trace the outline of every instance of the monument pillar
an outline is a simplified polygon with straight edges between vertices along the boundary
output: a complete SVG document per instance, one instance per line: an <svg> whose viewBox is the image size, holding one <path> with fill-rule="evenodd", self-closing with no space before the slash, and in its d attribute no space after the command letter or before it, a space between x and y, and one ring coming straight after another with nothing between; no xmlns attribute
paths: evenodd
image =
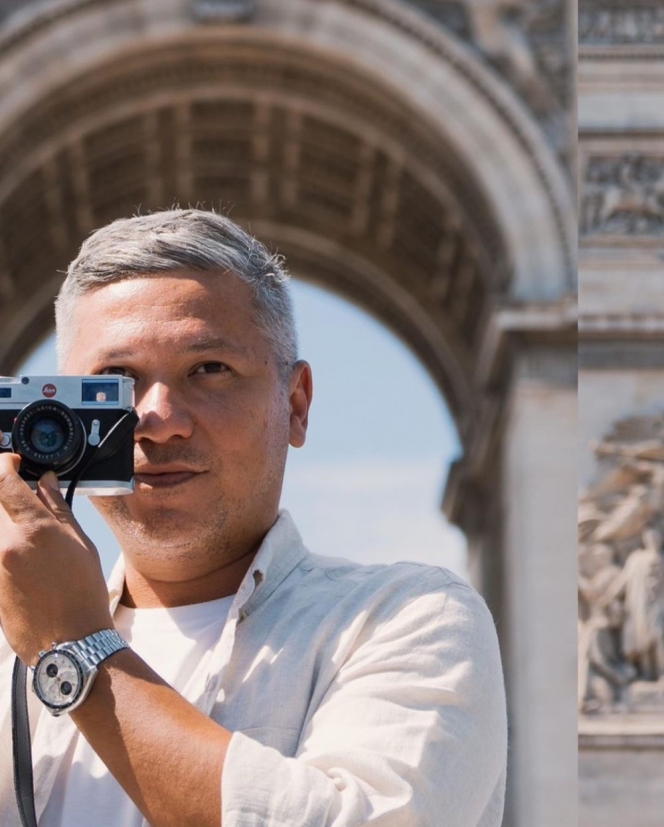
<svg viewBox="0 0 664 827"><path fill-rule="evenodd" d="M515 722L511 735L512 788L520 791L519 797L508 801L506 825L549 827L576 823L577 737L575 718L576 660L576 581L568 560L576 539L571 519L576 504L576 362L574 350L527 346L519 352L506 406L501 491L504 514L505 585L508 609L503 644L508 653L506 674L511 720Z"/></svg>
<svg viewBox="0 0 664 827"><path fill-rule="evenodd" d="M577 661L576 578L570 562L576 542L572 517L576 508L576 371L575 318L573 302L562 301L556 307L532 304L504 308L495 313L493 343L482 355L478 377L486 389L485 423L494 422L490 429L481 424L466 456L452 470L444 502L445 513L462 527L469 542L469 565L473 582L485 595L495 617L506 666L510 728L510 765L505 827L555 827L576 823L577 795L576 665Z"/></svg>

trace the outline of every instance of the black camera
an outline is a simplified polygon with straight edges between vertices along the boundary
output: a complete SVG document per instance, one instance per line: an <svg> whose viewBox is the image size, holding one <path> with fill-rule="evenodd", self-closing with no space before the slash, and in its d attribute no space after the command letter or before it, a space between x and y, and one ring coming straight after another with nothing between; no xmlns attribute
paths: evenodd
<svg viewBox="0 0 664 827"><path fill-rule="evenodd" d="M74 481L80 493L97 496L131 493L134 487L134 430L137 418L133 408L133 379L117 376L0 377L0 451L12 452L21 456L20 476L34 488L39 478L49 470L54 470L64 488Z"/></svg>

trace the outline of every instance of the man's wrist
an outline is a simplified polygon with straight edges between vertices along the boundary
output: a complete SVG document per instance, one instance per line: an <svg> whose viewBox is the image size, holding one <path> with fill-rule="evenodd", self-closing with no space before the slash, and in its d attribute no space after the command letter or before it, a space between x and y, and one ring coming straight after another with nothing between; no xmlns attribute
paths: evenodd
<svg viewBox="0 0 664 827"><path fill-rule="evenodd" d="M55 643L50 650L41 652L33 673L33 691L51 713L56 716L73 711L85 701L91 689L98 672L98 667L115 653L128 648L127 642L112 627L91 634L79 640Z"/></svg>

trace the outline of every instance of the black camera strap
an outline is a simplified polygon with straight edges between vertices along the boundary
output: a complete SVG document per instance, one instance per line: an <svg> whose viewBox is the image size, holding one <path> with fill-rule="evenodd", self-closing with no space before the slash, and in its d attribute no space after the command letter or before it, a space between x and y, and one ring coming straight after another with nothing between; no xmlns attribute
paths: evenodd
<svg viewBox="0 0 664 827"><path fill-rule="evenodd" d="M37 823L34 800L34 791L31 744L27 699L27 666L16 656L12 677L12 729L14 784L18 809L23 827L37 827Z"/></svg>
<svg viewBox="0 0 664 827"><path fill-rule="evenodd" d="M18 809L23 827L37 827L37 823L34 799L34 788L31 741L27 699L27 666L16 656L12 677L12 730L14 785ZM108 432L88 461L71 481L67 490L66 501L71 507L75 489L85 471L116 453L138 423L138 416L133 409L125 414Z"/></svg>
<svg viewBox="0 0 664 827"><path fill-rule="evenodd" d="M138 424L139 418L135 410L131 409L113 425L95 451L72 479L67 490L66 499L67 504L71 507L73 503L73 497L75 489L83 474L94 465L111 457L116 453Z"/></svg>

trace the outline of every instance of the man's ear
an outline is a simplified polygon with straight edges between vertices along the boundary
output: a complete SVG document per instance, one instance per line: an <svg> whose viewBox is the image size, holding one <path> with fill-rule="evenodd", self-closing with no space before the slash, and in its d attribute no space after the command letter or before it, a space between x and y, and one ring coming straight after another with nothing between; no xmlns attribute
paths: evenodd
<svg viewBox="0 0 664 827"><path fill-rule="evenodd" d="M308 415L313 393L313 384L311 367L306 361L300 360L294 364L289 386L290 420L290 445L296 448L302 447L305 443L308 420Z"/></svg>

